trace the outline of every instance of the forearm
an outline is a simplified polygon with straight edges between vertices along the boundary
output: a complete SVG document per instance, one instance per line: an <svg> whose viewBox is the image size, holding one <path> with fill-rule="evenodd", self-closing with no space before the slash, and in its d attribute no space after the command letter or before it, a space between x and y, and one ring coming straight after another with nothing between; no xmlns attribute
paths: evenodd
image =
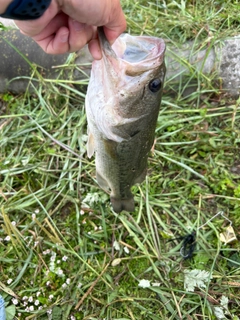
<svg viewBox="0 0 240 320"><path fill-rule="evenodd" d="M13 0L1 0L0 5L0 14L4 13L9 5Z"/></svg>

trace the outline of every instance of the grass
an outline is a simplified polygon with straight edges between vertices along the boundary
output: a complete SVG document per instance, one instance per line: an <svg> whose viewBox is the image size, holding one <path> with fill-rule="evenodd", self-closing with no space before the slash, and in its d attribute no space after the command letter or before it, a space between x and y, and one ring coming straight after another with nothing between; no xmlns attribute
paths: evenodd
<svg viewBox="0 0 240 320"><path fill-rule="evenodd" d="M155 147L149 158L149 174L144 183L133 188L137 206L134 214L124 213L117 215L111 210L108 197L96 184L94 160L86 157L86 141L87 137L84 101L87 79L82 81L81 90L72 89L71 81L51 81L39 78L40 87L34 89L34 93L15 96L8 93L1 96L0 139L0 291L7 305L7 319L167 319L238 319L240 312L239 288L240 284L239 226L240 222L240 123L239 100L234 100L222 92L217 82L213 82L213 75L206 76L193 70L192 75L182 81L170 79L166 82L163 100L157 126ZM128 31L134 34L158 35L176 43L183 43L188 39L198 38L206 43L210 36L213 41L239 33L239 6L237 1L167 1L126 1L122 3L128 20ZM197 243L193 258L184 260L180 253L182 244L178 237L187 234L196 229ZM198 269L198 281L204 270L203 286L196 285L193 292L185 289L190 280L186 278L186 273ZM231 224L236 236L235 241L225 244L220 239L221 234L228 231ZM186 86L194 78L199 89L187 95L183 95ZM146 288L139 286L145 280ZM224 213L213 218L219 211Z"/></svg>

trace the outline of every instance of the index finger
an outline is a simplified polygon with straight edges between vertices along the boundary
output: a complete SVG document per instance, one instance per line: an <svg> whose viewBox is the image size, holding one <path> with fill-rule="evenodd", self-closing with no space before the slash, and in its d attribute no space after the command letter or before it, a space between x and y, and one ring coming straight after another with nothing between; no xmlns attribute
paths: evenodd
<svg viewBox="0 0 240 320"><path fill-rule="evenodd" d="M94 26L104 26L106 36L110 42L114 42L119 35L126 29L126 20L119 0L87 0L71 0L65 2L61 8L61 9L73 19L86 24Z"/></svg>

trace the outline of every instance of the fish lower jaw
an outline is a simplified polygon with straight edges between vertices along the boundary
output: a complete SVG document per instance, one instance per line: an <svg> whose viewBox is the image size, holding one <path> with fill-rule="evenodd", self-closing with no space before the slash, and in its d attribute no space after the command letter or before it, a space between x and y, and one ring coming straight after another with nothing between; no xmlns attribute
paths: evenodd
<svg viewBox="0 0 240 320"><path fill-rule="evenodd" d="M133 196L130 197L126 199L117 198L113 196L111 196L110 199L114 212L119 213L122 211L133 212L135 211L135 207L134 200Z"/></svg>

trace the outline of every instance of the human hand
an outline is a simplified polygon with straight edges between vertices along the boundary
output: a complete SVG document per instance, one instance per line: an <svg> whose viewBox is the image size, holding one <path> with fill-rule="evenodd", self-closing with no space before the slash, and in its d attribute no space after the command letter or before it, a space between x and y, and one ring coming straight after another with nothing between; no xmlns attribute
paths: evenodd
<svg viewBox="0 0 240 320"><path fill-rule="evenodd" d="M46 53L53 54L62 54L68 52L74 52L81 49L86 44L88 44L89 50L94 59L101 59L102 55L97 36L97 26L104 26L104 31L108 40L113 43L116 39L126 28L126 21L120 4L120 0L52 0L50 5L43 15L38 20L18 21L14 21L22 33L33 38Z"/></svg>

